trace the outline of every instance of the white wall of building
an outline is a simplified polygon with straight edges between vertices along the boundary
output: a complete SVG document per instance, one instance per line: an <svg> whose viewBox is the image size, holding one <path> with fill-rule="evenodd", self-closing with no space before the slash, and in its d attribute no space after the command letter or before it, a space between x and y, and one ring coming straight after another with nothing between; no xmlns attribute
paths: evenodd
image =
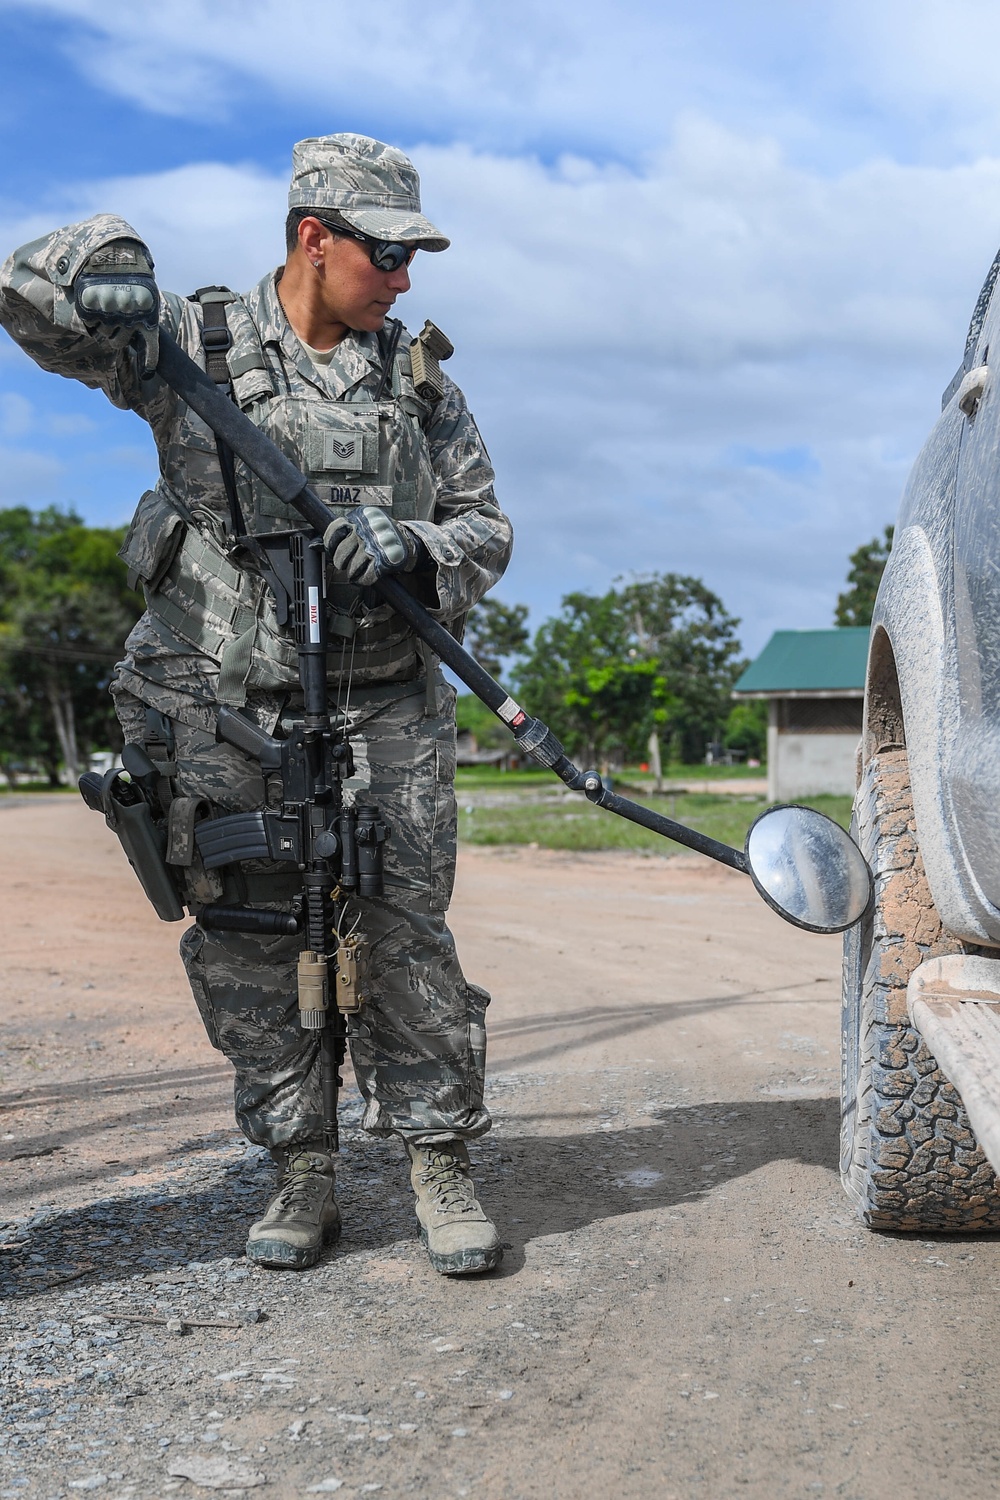
<svg viewBox="0 0 1000 1500"><path fill-rule="evenodd" d="M856 756L858 736L851 732L811 733L779 732L773 724L768 732L768 796L771 801L793 801L800 798L827 793L853 796L856 784Z"/></svg>

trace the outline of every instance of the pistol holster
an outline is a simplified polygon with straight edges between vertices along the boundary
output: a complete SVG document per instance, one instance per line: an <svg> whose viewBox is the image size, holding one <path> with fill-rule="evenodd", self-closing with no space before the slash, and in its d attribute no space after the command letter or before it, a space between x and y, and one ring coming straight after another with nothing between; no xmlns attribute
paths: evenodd
<svg viewBox="0 0 1000 1500"><path fill-rule="evenodd" d="M174 876L166 861L167 827L154 819L149 803L135 780L126 780L120 769L115 768L102 775L90 771L80 778L79 787L84 800L91 809L103 812L108 826L117 836L136 875L159 917L165 921L183 920L185 913Z"/></svg>

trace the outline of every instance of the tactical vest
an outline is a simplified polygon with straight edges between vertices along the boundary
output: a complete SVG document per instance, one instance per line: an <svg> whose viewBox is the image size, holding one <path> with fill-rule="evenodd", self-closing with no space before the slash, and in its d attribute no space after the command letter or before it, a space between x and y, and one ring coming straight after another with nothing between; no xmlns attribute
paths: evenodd
<svg viewBox="0 0 1000 1500"><path fill-rule="evenodd" d="M398 324L379 342L385 369L378 394L354 390L339 398L281 392L246 303L224 288L209 288L193 295L202 307L207 368L215 380L228 386L240 407L299 466L334 517L358 505L385 505L396 520L433 520L437 489L425 429L434 407L415 387L409 350L398 348ZM298 683L297 657L290 630L278 626L273 597L251 564L242 567L237 537L231 535L227 549L189 514L178 517L178 504L160 488L143 497L122 555L142 580L148 609L182 639L220 663L219 702L241 705L248 689L294 689ZM345 583L331 583L327 601L330 642L329 671L332 683L350 661L356 683L405 682L426 674L426 654L408 627L387 605L363 612L361 591ZM237 459L233 471L239 525L250 535L300 528L302 520ZM181 522L166 564L151 578L133 556L141 546L143 508L162 517L164 502Z"/></svg>

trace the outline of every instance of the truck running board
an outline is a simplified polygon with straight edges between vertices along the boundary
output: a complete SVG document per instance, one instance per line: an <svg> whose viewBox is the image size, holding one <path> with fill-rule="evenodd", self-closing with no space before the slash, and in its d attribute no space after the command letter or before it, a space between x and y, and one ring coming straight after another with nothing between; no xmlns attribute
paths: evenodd
<svg viewBox="0 0 1000 1500"><path fill-rule="evenodd" d="M912 1023L924 1039L945 1075L958 1091L979 1145L996 1173L1000 1176L1000 961L976 955L952 955L925 960L910 976L906 998Z"/></svg>

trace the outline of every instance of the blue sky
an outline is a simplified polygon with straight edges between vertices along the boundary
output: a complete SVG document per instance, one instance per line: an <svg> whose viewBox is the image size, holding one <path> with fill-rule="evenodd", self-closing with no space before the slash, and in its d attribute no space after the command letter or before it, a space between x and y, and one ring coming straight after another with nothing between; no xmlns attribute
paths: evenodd
<svg viewBox="0 0 1000 1500"><path fill-rule="evenodd" d="M828 625L850 551L892 519L906 474L960 356L970 309L1000 239L1000 100L993 78L1000 14L987 0L833 0L825 7L757 0L617 4L389 0L364 8L330 0L163 0L155 7L106 0L0 0L0 243L4 248L99 210L123 212L152 246L162 284L181 291L217 280L245 288L278 261L291 142L306 135L354 128L404 146L419 163L426 210L454 239L448 254L420 259L402 313L411 328L432 316L458 348L450 369L466 390L498 469L498 492L516 523L516 554L498 596L530 603L536 624L572 589L600 590L633 568L701 575L741 619L745 649L757 651L773 628ZM0 344L0 503L72 504L93 522L124 522L156 471L143 424L80 387L39 372L4 338Z"/></svg>

